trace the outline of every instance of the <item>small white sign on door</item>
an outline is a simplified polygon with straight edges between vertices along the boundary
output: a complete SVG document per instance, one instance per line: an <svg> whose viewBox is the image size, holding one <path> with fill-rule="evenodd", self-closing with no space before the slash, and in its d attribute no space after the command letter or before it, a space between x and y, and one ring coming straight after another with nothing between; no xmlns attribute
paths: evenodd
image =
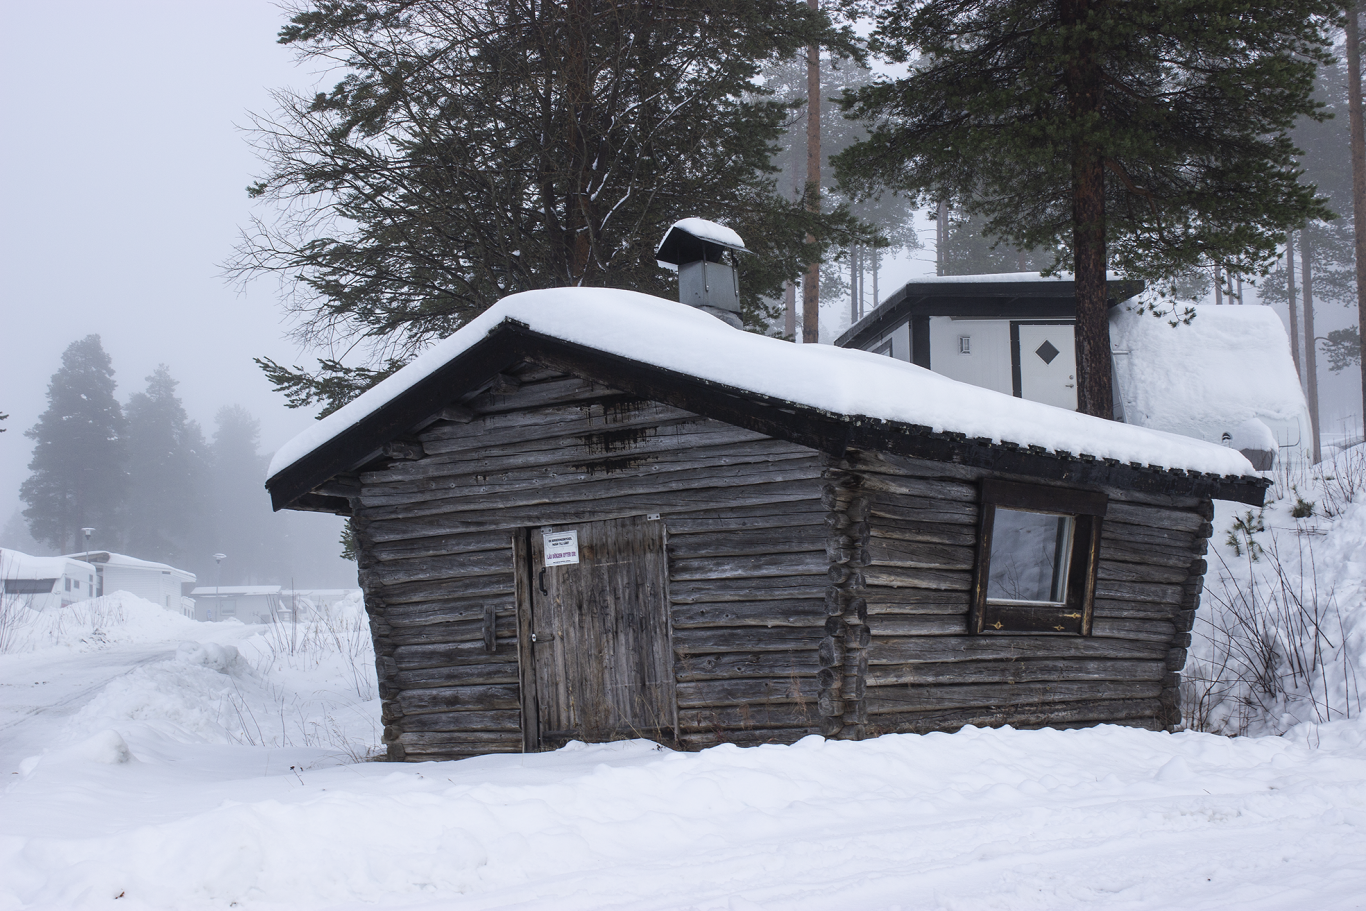
<svg viewBox="0 0 1366 911"><path fill-rule="evenodd" d="M577 530L543 533L544 551L544 559L545 567L580 563Z"/></svg>

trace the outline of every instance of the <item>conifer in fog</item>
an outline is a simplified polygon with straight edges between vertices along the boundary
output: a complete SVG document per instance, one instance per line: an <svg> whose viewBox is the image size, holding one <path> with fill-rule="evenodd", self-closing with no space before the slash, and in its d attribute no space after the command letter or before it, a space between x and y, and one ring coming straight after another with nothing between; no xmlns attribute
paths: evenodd
<svg viewBox="0 0 1366 911"><path fill-rule="evenodd" d="M204 502L203 492L206 469L206 445L199 425L189 419L175 391L177 384L164 364L147 377L147 389L131 396L126 409L129 489L126 511L126 547L140 558L182 566L198 562L199 553L208 549L202 541Z"/></svg>
<svg viewBox="0 0 1366 911"><path fill-rule="evenodd" d="M29 477L21 486L20 495L27 507L24 511L32 537L60 551L72 552L83 546L82 527L94 527L93 545L110 548L120 545L121 509L128 489L123 411L114 395L116 385L112 365L98 335L91 335L71 344L62 355L62 367L52 376L47 393L48 407L25 436L35 441Z"/></svg>

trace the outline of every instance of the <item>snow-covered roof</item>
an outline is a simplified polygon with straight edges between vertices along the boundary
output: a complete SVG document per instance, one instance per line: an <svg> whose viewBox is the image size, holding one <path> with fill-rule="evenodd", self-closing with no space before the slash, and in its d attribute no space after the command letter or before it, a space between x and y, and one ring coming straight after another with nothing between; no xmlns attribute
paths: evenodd
<svg viewBox="0 0 1366 911"><path fill-rule="evenodd" d="M527 292L507 297L386 380L290 440L273 457L268 471L271 479L371 415L507 323L623 358L836 415L915 425L993 442L1222 476L1256 477L1249 462L1238 452L1190 438L1117 423L963 384L914 365L867 352L820 345L800 345L737 330L694 308L631 291L575 288Z"/></svg>
<svg viewBox="0 0 1366 911"><path fill-rule="evenodd" d="M11 549L0 549L0 577L7 579L58 579L69 573L95 574L95 566L68 556L48 557L36 557Z"/></svg>
<svg viewBox="0 0 1366 911"><path fill-rule="evenodd" d="M163 563L144 560L126 555L107 551L81 552L79 556L88 558L93 563L159 572L169 572L176 575L185 577L184 581L195 581L195 574ZM67 555L74 559L78 555Z"/></svg>
<svg viewBox="0 0 1366 911"><path fill-rule="evenodd" d="M267 585L265 586L200 586L192 590L191 596L195 597L236 596L257 596L280 595L282 586L276 585Z"/></svg>
<svg viewBox="0 0 1366 911"><path fill-rule="evenodd" d="M730 228L702 218L692 217L679 220L669 230L678 229L684 231L702 240L713 242L732 249L745 250L743 241L739 234ZM662 248L667 240L669 232L667 232L657 248L657 252Z"/></svg>
<svg viewBox="0 0 1366 911"><path fill-rule="evenodd" d="M1253 306L1204 306L1189 325L1170 326L1168 322L1136 311L1116 310L1111 313L1111 341L1115 354L1115 369L1128 422L1212 441L1256 419L1283 437L1285 427L1300 424L1308 434L1308 411L1283 324L1272 308Z"/></svg>

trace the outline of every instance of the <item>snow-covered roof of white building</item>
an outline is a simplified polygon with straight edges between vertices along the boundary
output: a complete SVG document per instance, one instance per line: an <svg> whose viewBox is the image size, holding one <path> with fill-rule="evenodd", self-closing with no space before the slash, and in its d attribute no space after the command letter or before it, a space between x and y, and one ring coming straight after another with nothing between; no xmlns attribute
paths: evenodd
<svg viewBox="0 0 1366 911"><path fill-rule="evenodd" d="M168 572L179 577L185 582L194 582L196 578L195 574L163 563L144 560L126 555L102 550L94 550L67 556L72 559L81 558L87 559L92 563L157 572Z"/></svg>
<svg viewBox="0 0 1366 911"><path fill-rule="evenodd" d="M0 576L6 579L58 579L69 572L95 574L95 568L90 564L69 556L47 557L36 557L11 549L0 549Z"/></svg>
<svg viewBox="0 0 1366 911"><path fill-rule="evenodd" d="M817 345L799 345L734 329L711 316L682 304L630 291L605 289L556 289L522 293L506 298L369 391L296 436L275 453L268 470L271 480L355 427L503 328L510 327L660 370L820 412L853 423L886 422L1008 446L1035 447L1047 452L1219 476L1256 477L1249 462L1236 451L1184 437L1108 421L960 383L917 366L868 352Z"/></svg>
<svg viewBox="0 0 1366 911"><path fill-rule="evenodd" d="M276 585L265 585L263 586L205 586L197 587L190 592L192 597L228 597L259 596L280 595L282 586Z"/></svg>
<svg viewBox="0 0 1366 911"><path fill-rule="evenodd" d="M1190 324L1173 327L1166 321L1135 311L1111 311L1111 343L1127 422L1212 441L1255 420L1266 424L1284 446L1296 444L1301 430L1308 439L1308 408L1292 358L1288 336L1277 314L1267 306L1204 306ZM1293 438L1285 439L1290 428L1294 428Z"/></svg>

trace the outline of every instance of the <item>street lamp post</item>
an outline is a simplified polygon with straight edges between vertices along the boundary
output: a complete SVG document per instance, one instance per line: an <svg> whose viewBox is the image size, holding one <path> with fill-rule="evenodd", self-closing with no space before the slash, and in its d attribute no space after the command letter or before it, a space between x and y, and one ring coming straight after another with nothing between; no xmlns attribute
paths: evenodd
<svg viewBox="0 0 1366 911"><path fill-rule="evenodd" d="M220 615L220 595L219 591L221 584L221 563L227 556L221 553L217 553L213 555L216 562L216 578L215 591L214 620L218 620Z"/></svg>
<svg viewBox="0 0 1366 911"><path fill-rule="evenodd" d="M83 527L81 531L84 537L85 547L84 562L89 563L90 543L90 537L95 529L92 527ZM93 577L88 577L89 592L89 596L93 598L96 594L93 583Z"/></svg>

